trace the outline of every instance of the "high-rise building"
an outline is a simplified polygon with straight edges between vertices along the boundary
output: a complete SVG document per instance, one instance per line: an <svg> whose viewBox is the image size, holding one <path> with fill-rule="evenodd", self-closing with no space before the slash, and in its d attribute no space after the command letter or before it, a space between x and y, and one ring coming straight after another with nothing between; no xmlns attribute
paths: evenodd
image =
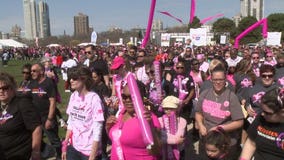
<svg viewBox="0 0 284 160"><path fill-rule="evenodd" d="M240 0L241 4L240 7L241 5L241 17L253 16L254 17L258 20L261 20L264 16L264 0Z"/></svg>
<svg viewBox="0 0 284 160"><path fill-rule="evenodd" d="M35 0L23 0L24 19L25 27L25 34L26 38L31 40L36 38L38 34L37 30L37 26L36 9L36 5Z"/></svg>
<svg viewBox="0 0 284 160"><path fill-rule="evenodd" d="M88 16L83 14L84 13L80 13L76 16L74 16L74 36L90 35L88 34L90 34L89 27L89 21Z"/></svg>
<svg viewBox="0 0 284 160"><path fill-rule="evenodd" d="M154 20L152 26L152 30L159 31L163 30L163 22L160 20Z"/></svg>
<svg viewBox="0 0 284 160"><path fill-rule="evenodd" d="M25 38L32 40L38 37L43 38L47 37L51 35L50 30L49 10L47 3L42 0L39 1L38 5L37 5L35 0L23 0L24 19L25 27Z"/></svg>
<svg viewBox="0 0 284 160"><path fill-rule="evenodd" d="M46 2L45 2L41 0L38 4L38 21L39 37L41 38L45 38L50 36L51 35L50 30L50 25L49 12L49 8Z"/></svg>

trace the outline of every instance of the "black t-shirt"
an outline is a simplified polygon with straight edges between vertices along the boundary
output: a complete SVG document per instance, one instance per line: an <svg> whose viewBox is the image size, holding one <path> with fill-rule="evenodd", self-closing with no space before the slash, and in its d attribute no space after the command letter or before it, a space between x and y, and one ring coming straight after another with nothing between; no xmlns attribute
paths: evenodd
<svg viewBox="0 0 284 160"><path fill-rule="evenodd" d="M284 124L282 123L270 123L266 122L264 118L262 116L258 116L253 122L250 126L248 130L248 135L251 140L255 142L256 148L254 155L255 159L256 160L283 160L284 158Z"/></svg>
<svg viewBox="0 0 284 160"><path fill-rule="evenodd" d="M32 103L32 99L24 97L19 97L15 96L8 105L7 111L6 118L0 113L1 117L0 124L1 122L0 129L0 148L2 148L7 159L20 160L29 159L31 155L32 147L32 133L36 127L41 124L39 115Z"/></svg>
<svg viewBox="0 0 284 160"><path fill-rule="evenodd" d="M104 76L109 74L108 66L106 61L102 60L97 60L95 61L90 63L89 68L92 70L99 70Z"/></svg>
<svg viewBox="0 0 284 160"><path fill-rule="evenodd" d="M49 98L55 98L56 94L56 87L53 81L49 78L45 78L45 79L43 82L39 83L36 81L32 81L29 87L32 91L33 103L35 107L36 107L40 114L41 118L43 118L42 120L48 116L50 103Z"/></svg>

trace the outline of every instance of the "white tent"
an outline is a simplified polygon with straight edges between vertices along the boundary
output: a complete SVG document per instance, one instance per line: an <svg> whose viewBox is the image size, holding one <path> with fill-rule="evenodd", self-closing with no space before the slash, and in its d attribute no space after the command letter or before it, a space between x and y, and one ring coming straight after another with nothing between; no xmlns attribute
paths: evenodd
<svg viewBox="0 0 284 160"><path fill-rule="evenodd" d="M12 39L0 39L0 44L3 46L13 47L17 48L28 47L27 45L20 42L16 41Z"/></svg>
<svg viewBox="0 0 284 160"><path fill-rule="evenodd" d="M58 44L50 44L45 47L60 47L62 45Z"/></svg>

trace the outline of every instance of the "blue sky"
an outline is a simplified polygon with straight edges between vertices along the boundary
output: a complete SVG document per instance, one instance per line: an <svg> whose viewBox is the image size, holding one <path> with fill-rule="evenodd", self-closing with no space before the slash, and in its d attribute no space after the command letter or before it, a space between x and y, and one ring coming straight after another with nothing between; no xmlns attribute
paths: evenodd
<svg viewBox="0 0 284 160"><path fill-rule="evenodd" d="M91 27L92 25L95 31L100 32L108 30L110 27L115 26L127 30L138 26L146 29L151 1L152 0L46 0L49 6L50 12L51 34L54 35L62 35L65 29L67 34L72 35L73 33L73 17L80 12L89 16L89 21ZM229 19L240 12L240 0L196 0L196 16L201 19L220 13L223 13ZM23 8L22 0L0 0L0 31L7 33L10 32L12 26L17 24L24 30ZM188 23L190 11L190 0L157 0L156 5L156 11L168 11L173 15L183 20L184 23ZM265 0L264 14L266 16L272 13L284 13L284 0ZM161 19L164 23L164 27L181 25L178 22L171 18L155 11L154 19Z"/></svg>

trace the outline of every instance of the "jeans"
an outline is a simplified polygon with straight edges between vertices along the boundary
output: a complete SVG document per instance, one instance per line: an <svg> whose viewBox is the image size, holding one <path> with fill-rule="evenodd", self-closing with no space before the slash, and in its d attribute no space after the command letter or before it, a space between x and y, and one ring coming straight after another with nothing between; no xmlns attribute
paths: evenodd
<svg viewBox="0 0 284 160"><path fill-rule="evenodd" d="M89 156L87 156L78 151L71 145L70 144L67 148L67 153L66 157L67 155L67 160L88 160L89 158ZM94 159L97 160L101 160L101 156L98 156Z"/></svg>
<svg viewBox="0 0 284 160"><path fill-rule="evenodd" d="M46 135L49 141L53 147L56 151L57 155L57 157L61 157L61 141L58 134L58 124L55 118L52 123L52 127L49 129L45 129L44 125L43 128L42 126L44 134Z"/></svg>

